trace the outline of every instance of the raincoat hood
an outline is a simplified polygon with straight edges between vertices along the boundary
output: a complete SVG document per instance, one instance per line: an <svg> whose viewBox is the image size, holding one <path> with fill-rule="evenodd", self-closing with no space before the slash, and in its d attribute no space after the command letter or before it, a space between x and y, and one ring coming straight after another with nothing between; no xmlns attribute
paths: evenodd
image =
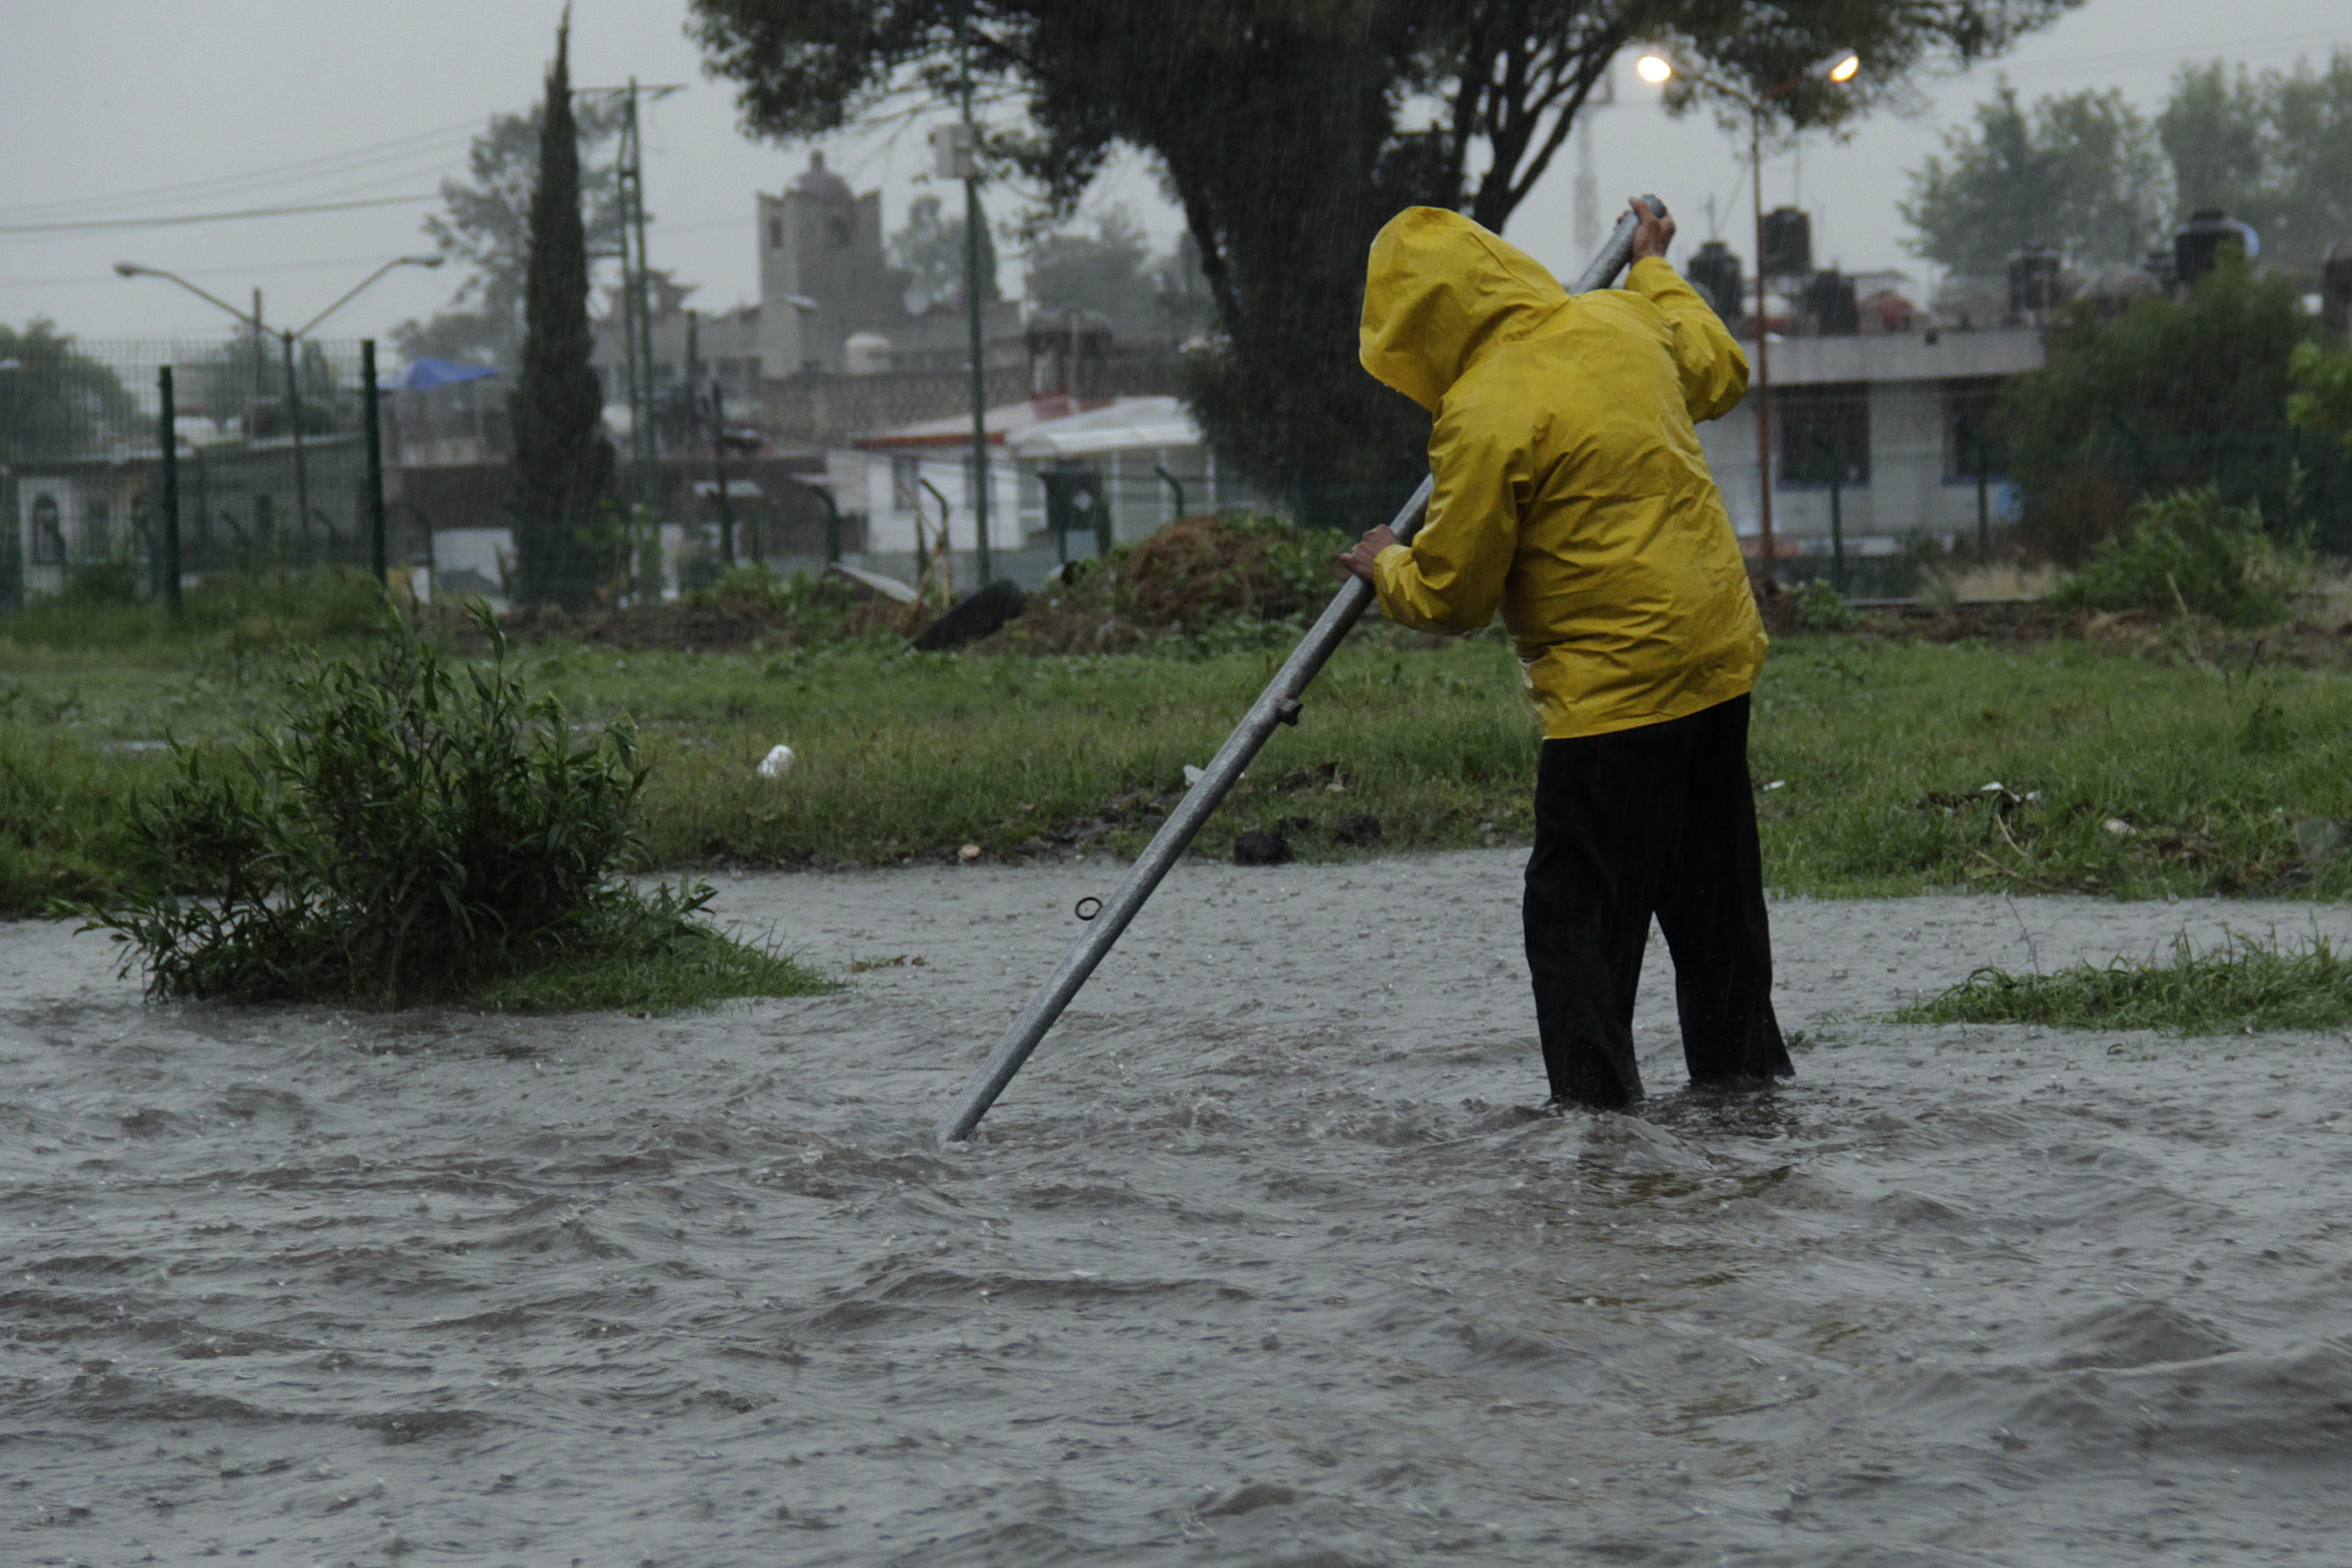
<svg viewBox="0 0 2352 1568"><path fill-rule="evenodd" d="M1371 246L1360 331L1360 359L1367 373L1433 412L1488 345L1525 336L1542 327L1569 299L1565 289L1539 262L1470 219L1447 209L1422 206L1405 209L1384 226Z"/></svg>

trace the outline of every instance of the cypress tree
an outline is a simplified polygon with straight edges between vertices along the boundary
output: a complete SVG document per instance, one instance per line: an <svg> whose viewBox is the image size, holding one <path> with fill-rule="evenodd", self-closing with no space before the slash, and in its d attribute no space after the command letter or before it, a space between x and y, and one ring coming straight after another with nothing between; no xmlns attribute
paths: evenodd
<svg viewBox="0 0 2352 1568"><path fill-rule="evenodd" d="M589 265L582 210L578 133L569 96L568 11L560 27L541 114L539 170L530 205L524 336L518 381L509 399L514 448L511 500L520 596L526 603L583 609L593 601L598 574L593 532L613 474L614 454L602 428L602 391L592 360L593 342L589 316Z"/></svg>

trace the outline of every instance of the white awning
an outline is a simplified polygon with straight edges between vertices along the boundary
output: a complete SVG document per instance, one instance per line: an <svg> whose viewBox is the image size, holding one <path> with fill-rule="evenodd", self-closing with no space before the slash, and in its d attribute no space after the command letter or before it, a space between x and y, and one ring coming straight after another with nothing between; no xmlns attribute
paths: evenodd
<svg viewBox="0 0 2352 1568"><path fill-rule="evenodd" d="M1040 423L1008 436L1006 448L1016 458L1048 458L1100 455L1118 451L1142 452L1200 446L1203 440L1198 426L1175 396L1122 397L1110 406Z"/></svg>

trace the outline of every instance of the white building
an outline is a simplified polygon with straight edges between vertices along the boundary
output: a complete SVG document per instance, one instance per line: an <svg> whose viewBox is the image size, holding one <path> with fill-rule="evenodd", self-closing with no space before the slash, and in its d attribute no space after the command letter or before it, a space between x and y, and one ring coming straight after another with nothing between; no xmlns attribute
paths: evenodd
<svg viewBox="0 0 2352 1568"><path fill-rule="evenodd" d="M1848 552L1861 554L1892 553L1914 534L1973 537L1978 522L1978 453L1974 438L2005 379L2044 363L2039 331L2022 327L1979 331L1921 331L1790 338L1768 343L1771 389L1775 554L1825 554L1831 548L1832 489ZM1737 530L1752 554L1760 547L1761 513L1755 394L1729 415L1699 427L1702 443ZM1999 525L2009 504L2006 486L1994 472L1987 487L1992 523Z"/></svg>
<svg viewBox="0 0 2352 1568"><path fill-rule="evenodd" d="M1113 542L1140 540L1181 515L1263 504L1255 492L1222 475L1197 426L1175 397L1148 396L1084 400L1048 395L996 406L985 416L990 448L990 543L995 572L1033 583L1063 560L1092 556L1097 547L1091 507L1062 514L1072 521L1065 538L1054 529L1047 486L1068 479L1108 516ZM919 551L935 546L941 526L962 571L977 544L970 418L959 416L910 425L859 439L854 449L828 454L828 477L842 510L866 516L867 554L877 568L907 573Z"/></svg>

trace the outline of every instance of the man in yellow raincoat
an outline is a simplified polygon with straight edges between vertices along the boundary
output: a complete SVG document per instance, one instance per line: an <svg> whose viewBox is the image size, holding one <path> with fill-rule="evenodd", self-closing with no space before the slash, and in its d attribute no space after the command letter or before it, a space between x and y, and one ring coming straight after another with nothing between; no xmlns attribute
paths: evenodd
<svg viewBox="0 0 2352 1568"><path fill-rule="evenodd" d="M1432 411L1433 492L1425 524L1408 547L1385 527L1371 530L1342 561L1373 584L1389 618L1425 631L1458 634L1484 627L1500 607L1543 730L1523 918L1545 1064L1555 1102L1608 1109L1642 1098L1631 1027L1643 953L1654 914L1672 951L1686 1065L1696 1085L1754 1085L1792 1071L1771 1007L1769 938L1747 754L1749 696L1767 647L1738 546L1694 427L1733 408L1747 390L1747 361L1714 311L1663 259L1674 226L1636 203L1641 224L1626 288L1570 297L1538 262L1465 216L1439 208L1409 208L1386 225L1371 247L1360 356L1369 373Z"/></svg>

